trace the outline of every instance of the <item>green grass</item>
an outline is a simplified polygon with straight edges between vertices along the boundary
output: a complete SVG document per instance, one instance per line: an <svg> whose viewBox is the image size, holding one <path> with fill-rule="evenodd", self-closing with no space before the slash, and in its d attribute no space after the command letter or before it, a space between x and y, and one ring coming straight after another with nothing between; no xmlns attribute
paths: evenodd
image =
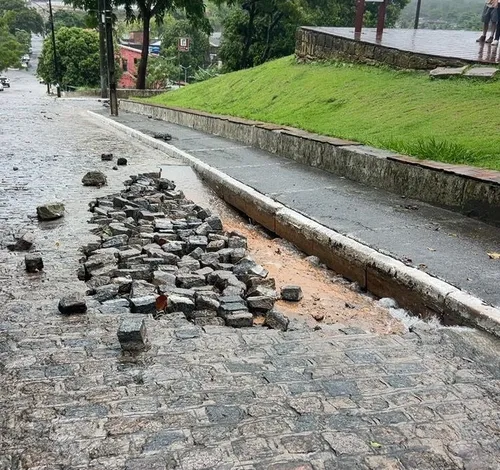
<svg viewBox="0 0 500 470"><path fill-rule="evenodd" d="M241 117L297 127L311 132L353 140L377 147L389 149L417 157L453 163L460 163L500 170L500 82L459 79L451 80L430 80L427 73L392 70L388 68L340 63L297 64L292 57L286 57L255 68L220 76L210 80L145 100L151 103L176 106Z"/></svg>

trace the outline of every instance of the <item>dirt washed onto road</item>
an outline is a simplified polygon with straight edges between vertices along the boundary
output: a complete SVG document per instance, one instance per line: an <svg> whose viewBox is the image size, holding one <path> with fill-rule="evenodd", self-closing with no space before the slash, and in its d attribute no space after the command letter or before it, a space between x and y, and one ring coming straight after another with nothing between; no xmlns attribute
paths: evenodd
<svg viewBox="0 0 500 470"><path fill-rule="evenodd" d="M304 298L298 303L278 301L276 305L287 316L304 320L311 325L326 323L330 324L337 323L359 327L372 332L384 334L399 333L404 330L403 325L389 314L388 310L377 305L373 298L355 291L356 287L325 267L316 266L309 261L303 253L281 238L271 238L261 227L250 224L230 210L222 211L226 230L236 230L247 236L250 255L259 263L263 265L276 280L277 287L289 284L298 285L302 288Z"/></svg>

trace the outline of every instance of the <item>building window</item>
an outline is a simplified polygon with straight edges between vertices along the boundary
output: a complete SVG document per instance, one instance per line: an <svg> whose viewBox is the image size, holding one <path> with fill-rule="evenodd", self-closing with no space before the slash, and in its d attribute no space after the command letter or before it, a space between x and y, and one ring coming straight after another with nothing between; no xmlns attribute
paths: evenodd
<svg viewBox="0 0 500 470"><path fill-rule="evenodd" d="M128 63L127 59L122 59L122 68L124 72L127 72L128 70Z"/></svg>

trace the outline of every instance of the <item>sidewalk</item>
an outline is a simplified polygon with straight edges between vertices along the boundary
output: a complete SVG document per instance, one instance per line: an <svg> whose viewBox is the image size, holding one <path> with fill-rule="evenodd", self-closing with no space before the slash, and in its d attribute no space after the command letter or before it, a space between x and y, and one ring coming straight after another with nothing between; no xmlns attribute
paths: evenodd
<svg viewBox="0 0 500 470"><path fill-rule="evenodd" d="M245 146L240 143L137 114L121 113L116 121L152 136L158 132L171 134L173 138L169 143L189 153L215 168L283 204L336 231L441 279L482 299L491 305L500 306L500 261L489 258L488 252L500 252L500 229L455 213L417 201L403 198L388 192L368 187L260 150Z"/></svg>

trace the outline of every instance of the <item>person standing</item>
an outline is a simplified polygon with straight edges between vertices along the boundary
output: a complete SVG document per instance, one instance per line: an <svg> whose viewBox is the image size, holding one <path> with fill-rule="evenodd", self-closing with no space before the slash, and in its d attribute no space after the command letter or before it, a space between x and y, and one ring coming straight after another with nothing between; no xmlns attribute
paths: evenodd
<svg viewBox="0 0 500 470"><path fill-rule="evenodd" d="M475 42L479 42L492 43L494 40L494 36L498 21L498 0L486 0L482 15L481 20L483 24L483 30L482 35ZM489 28L491 23L491 34L489 38L486 38Z"/></svg>
<svg viewBox="0 0 500 470"><path fill-rule="evenodd" d="M494 39L492 43L493 46L498 46L500 38L500 2L497 6L497 18L498 16L496 30Z"/></svg>

